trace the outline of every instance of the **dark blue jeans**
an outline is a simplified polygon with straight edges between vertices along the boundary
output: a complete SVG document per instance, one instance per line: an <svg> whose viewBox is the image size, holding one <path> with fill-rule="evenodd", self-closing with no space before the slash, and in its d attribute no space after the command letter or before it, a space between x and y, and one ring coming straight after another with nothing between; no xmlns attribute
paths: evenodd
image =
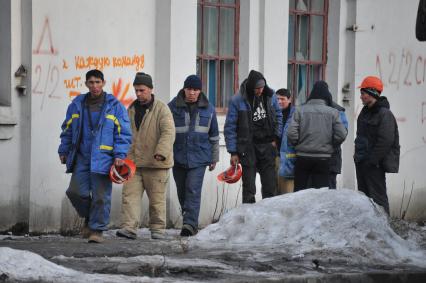
<svg viewBox="0 0 426 283"><path fill-rule="evenodd" d="M69 187L66 194L79 215L88 221L88 225L91 230L107 230L110 218L111 198L112 184L108 175L99 174L90 172L90 160L78 154L72 175Z"/></svg>
<svg viewBox="0 0 426 283"><path fill-rule="evenodd" d="M178 196L183 215L183 224L189 224L195 228L198 228L198 220L200 208L202 186L205 172L207 166L203 166L194 168L186 168L177 166L173 166L173 174L177 189Z"/></svg>

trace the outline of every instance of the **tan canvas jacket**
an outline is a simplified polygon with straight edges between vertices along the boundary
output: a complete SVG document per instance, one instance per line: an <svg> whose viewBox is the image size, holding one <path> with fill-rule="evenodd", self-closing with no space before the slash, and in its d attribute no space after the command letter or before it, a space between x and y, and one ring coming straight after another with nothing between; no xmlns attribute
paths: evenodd
<svg viewBox="0 0 426 283"><path fill-rule="evenodd" d="M172 114L168 106L155 98L153 103L146 113L138 130L137 130L134 117L135 115L135 110L134 103L129 107L128 112L131 124L132 132L132 144L128 154L128 158L132 159L135 163L137 167L158 168L170 168L174 166L173 151L173 146L175 139L175 126ZM167 158L163 161L157 161L153 156L158 154Z"/></svg>

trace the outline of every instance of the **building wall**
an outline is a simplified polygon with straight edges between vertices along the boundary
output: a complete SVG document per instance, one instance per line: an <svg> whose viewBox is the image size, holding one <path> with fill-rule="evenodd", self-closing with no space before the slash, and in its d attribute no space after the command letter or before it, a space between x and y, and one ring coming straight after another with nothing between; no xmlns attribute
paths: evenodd
<svg viewBox="0 0 426 283"><path fill-rule="evenodd" d="M30 173L28 163L29 161L28 156L30 143L29 139L30 133L30 115L29 111L30 101L30 95L21 95L15 90L15 86L22 83L25 86L27 78L23 78L22 81L14 76L15 72L21 64L29 65L24 61L24 57L20 51L25 43L21 37L21 28L26 26L25 14L21 14L22 8L20 1L0 0L1 9L1 25L0 30L1 44L0 53L1 63L0 70L1 78L0 94L2 98L0 109L0 154L2 162L2 167L0 175L0 230L5 230L10 228L17 223L28 223L29 207L29 192L28 185Z"/></svg>
<svg viewBox="0 0 426 283"><path fill-rule="evenodd" d="M354 83L358 86L366 75L375 75L380 77L384 83L384 90L382 94L388 98L393 112L398 122L401 148L400 170L398 174L387 174L388 192L390 199L392 216L401 216L406 211L405 218L426 219L426 208L424 204L426 197L426 179L424 167L424 160L426 156L426 100L425 91L426 61L425 43L418 42L415 36L415 26L418 1L379 0L375 1L359 0L356 4L356 23L358 28L355 34L355 70ZM359 114L361 107L358 89L354 94L355 108L355 115Z"/></svg>

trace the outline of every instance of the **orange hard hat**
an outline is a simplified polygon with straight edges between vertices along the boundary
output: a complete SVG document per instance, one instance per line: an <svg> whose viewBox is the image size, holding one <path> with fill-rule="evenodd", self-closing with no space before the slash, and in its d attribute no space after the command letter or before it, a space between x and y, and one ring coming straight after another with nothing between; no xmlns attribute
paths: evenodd
<svg viewBox="0 0 426 283"><path fill-rule="evenodd" d="M126 159L123 160L124 164L120 166L112 165L110 171L109 176L111 181L117 184L121 184L131 179L134 175L136 170L136 166L132 160L126 158Z"/></svg>
<svg viewBox="0 0 426 283"><path fill-rule="evenodd" d="M373 76L367 76L362 82L360 86L358 86L358 88L365 89L371 88L376 90L380 93L379 94L383 91L383 84L380 78Z"/></svg>
<svg viewBox="0 0 426 283"><path fill-rule="evenodd" d="M228 183L229 184L235 183L239 181L242 175L242 168L240 164L236 164L238 165L232 166L230 167L223 172L218 175L217 178L219 181Z"/></svg>

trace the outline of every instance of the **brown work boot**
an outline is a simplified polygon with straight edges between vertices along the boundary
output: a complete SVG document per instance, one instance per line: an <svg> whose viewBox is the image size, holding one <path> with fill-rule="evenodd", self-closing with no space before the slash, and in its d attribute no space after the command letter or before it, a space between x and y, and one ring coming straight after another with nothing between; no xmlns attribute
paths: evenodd
<svg viewBox="0 0 426 283"><path fill-rule="evenodd" d="M83 239L85 239L89 238L89 237L91 233L91 231L89 227L88 228L88 224L85 223L83 227L81 229L81 235Z"/></svg>
<svg viewBox="0 0 426 283"><path fill-rule="evenodd" d="M103 243L104 241L104 240L103 236L102 231L91 231L91 233L88 239L88 242L91 243Z"/></svg>

